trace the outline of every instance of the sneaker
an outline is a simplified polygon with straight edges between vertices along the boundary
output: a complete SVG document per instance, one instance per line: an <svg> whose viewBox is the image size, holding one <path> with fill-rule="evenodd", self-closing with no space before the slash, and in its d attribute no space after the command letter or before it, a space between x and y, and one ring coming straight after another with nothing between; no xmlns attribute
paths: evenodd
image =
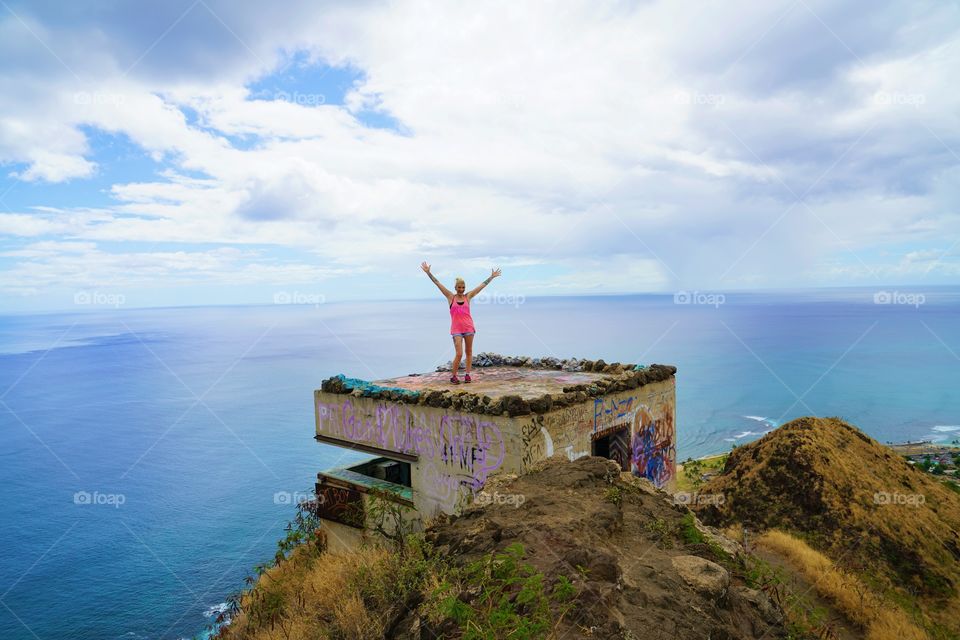
<svg viewBox="0 0 960 640"><path fill-rule="evenodd" d="M467 383L468 383L472 382L470 374L466 374L464 378L464 382Z"/></svg>
<svg viewBox="0 0 960 640"><path fill-rule="evenodd" d="M459 380L456 375L452 375L450 379L450 382L454 384L459 384L460 381Z"/></svg>

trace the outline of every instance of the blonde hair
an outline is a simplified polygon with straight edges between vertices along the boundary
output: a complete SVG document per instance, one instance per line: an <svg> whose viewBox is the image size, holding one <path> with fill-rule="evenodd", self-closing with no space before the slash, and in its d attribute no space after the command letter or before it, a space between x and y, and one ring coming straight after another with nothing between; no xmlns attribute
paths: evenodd
<svg viewBox="0 0 960 640"><path fill-rule="evenodd" d="M463 278L461 277L456 277L455 280L455 287L460 284L464 284L465 287L465 282Z"/></svg>

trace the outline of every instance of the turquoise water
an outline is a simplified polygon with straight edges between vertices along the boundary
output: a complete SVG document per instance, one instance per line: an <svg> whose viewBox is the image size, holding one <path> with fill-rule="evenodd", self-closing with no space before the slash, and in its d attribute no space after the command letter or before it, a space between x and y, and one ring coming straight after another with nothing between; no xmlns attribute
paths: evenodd
<svg viewBox="0 0 960 640"><path fill-rule="evenodd" d="M253 565L270 558L292 510L288 500L311 488L317 470L362 458L313 441L312 393L323 378L336 373L370 379L428 370L452 358L446 304L440 298L424 301L126 310L0 317L0 423L2 430L0 480L5 516L0 522L0 638L175 639L199 634L228 594L240 587ZM923 289L924 304L874 304L875 290L818 291L784 294L727 294L723 304L675 304L673 295L531 298L506 304L475 304L476 350L677 365L679 456L683 458L726 450L794 417L810 414L842 416L881 441L928 439L949 441L960 437L960 289Z"/></svg>

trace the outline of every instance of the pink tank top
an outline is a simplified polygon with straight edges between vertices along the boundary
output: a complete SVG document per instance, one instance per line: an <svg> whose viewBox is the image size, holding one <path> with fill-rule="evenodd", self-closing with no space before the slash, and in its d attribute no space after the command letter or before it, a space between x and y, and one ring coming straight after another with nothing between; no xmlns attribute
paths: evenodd
<svg viewBox="0 0 960 640"><path fill-rule="evenodd" d="M451 323L451 334L462 333L475 332L473 321L470 312L469 299L465 299L463 304L459 304L454 297L450 305Z"/></svg>

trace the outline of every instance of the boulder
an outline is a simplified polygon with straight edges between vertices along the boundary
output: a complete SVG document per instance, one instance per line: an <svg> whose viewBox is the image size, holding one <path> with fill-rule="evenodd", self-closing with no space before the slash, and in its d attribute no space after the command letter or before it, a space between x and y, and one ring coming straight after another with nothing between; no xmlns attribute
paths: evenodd
<svg viewBox="0 0 960 640"><path fill-rule="evenodd" d="M722 598L730 584L730 576L726 569L716 563L697 556L684 555L671 558L673 567L684 581L692 588L703 595L713 599Z"/></svg>

